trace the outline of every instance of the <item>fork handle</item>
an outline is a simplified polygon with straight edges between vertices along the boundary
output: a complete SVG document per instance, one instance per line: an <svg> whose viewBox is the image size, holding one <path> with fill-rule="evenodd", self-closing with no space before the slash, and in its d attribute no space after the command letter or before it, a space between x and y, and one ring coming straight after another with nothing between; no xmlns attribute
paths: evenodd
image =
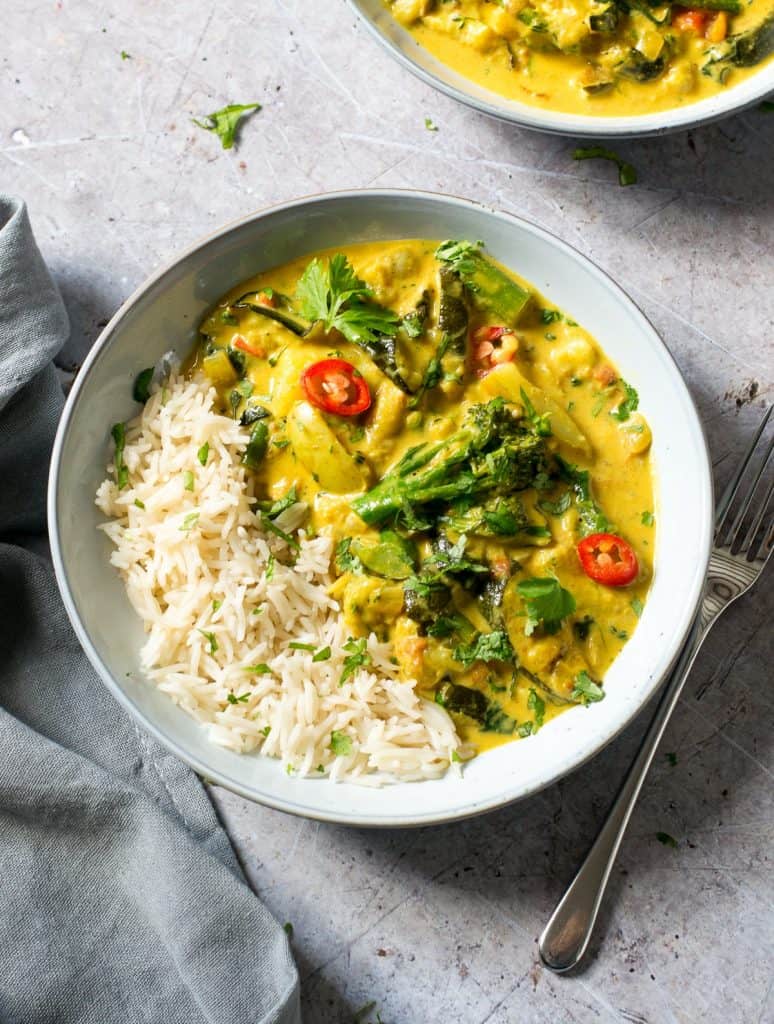
<svg viewBox="0 0 774 1024"><path fill-rule="evenodd" d="M586 952L612 868L622 839L658 745L706 634L697 623L693 628L674 668L633 763L604 824L578 872L551 917L539 939L539 950L543 963L554 972L564 972L576 966Z"/></svg>

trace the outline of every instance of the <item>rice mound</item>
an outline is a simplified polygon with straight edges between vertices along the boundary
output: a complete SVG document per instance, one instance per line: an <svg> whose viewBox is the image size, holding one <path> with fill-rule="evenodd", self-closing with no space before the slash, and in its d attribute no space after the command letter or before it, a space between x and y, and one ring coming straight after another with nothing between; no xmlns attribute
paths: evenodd
<svg viewBox="0 0 774 1024"><path fill-rule="evenodd" d="M206 726L210 740L241 753L256 751L281 759L289 773L371 784L432 778L443 775L460 744L450 717L441 707L417 696L414 681L400 681L390 647L371 634L366 641L370 660L342 684L348 634L337 605L328 592L333 541L327 536L308 537L302 526L297 532L299 551L263 528L253 509L253 478L239 462L250 434L238 422L215 411L215 391L201 375L189 380L175 372L151 395L138 417L126 425L125 461L129 484L119 491L113 464L97 492L96 504L110 521L100 526L114 546L110 559L124 580L129 598L148 635L140 653L145 677ZM294 530L305 520L305 506L296 503L275 521L284 531ZM330 646L329 659L313 661L313 654ZM310 645L314 650L293 649L291 643Z"/></svg>

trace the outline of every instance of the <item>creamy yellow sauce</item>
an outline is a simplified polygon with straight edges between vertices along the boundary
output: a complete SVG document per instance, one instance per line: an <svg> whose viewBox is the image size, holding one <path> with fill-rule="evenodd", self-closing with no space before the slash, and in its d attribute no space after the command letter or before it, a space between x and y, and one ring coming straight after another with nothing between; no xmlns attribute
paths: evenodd
<svg viewBox="0 0 774 1024"><path fill-rule="evenodd" d="M529 676L499 662L475 661L464 669L446 642L430 636L404 611L404 580L342 570L332 587L353 636L374 632L391 641L403 678L416 679L422 693L432 699L445 678L482 692L528 732L567 708L580 671L602 684L606 670L635 629L651 580L655 532L649 426L638 412L618 416L625 393L618 375L589 333L545 300L523 279L506 272L532 294L519 324L494 347L506 358L482 377L476 331L499 320L470 302L465 356L444 364L443 379L410 410L410 397L394 384L360 347L318 325L304 338L262 314L231 305L244 293L286 296L290 307L309 256L242 282L226 294L202 324L202 340L191 365L205 370L217 385L224 409L238 416L257 403L268 413L269 448L255 472L267 498L281 499L292 487L310 507L310 529L367 546L379 540L379 529L368 526L352 508L352 499L375 485L410 448L454 436L472 406L501 396L519 416L524 416L524 387L538 413L546 413L551 432L544 440L549 458L555 453L590 474L595 499L614 528L635 549L640 569L635 581L621 589L599 585L583 574L576 551L580 512L575 502L556 514L545 511L545 502L559 509L569 485L557 478L520 492L520 499L536 536L469 536L465 553L508 578L502 605L508 635L521 666L548 686L537 691ZM426 298L430 312L422 336L401 348L401 368L408 386L415 392L439 341L439 266L436 241L400 240L340 248L379 303L404 317ZM362 374L374 399L369 411L347 419L312 408L301 386L301 375L308 366L331 356L347 360ZM573 596L577 607L553 634L539 628L526 636L525 602L516 589L520 580L553 576ZM519 735L483 730L466 714L453 715L461 736L480 752ZM475 629L485 634L492 628L472 594L456 583L451 587L453 610L466 616ZM246 355L241 374L223 356L239 337L256 355ZM414 538L422 559L430 552L429 540L421 532ZM334 251L318 254L325 265Z"/></svg>
<svg viewBox="0 0 774 1024"><path fill-rule="evenodd" d="M702 11L691 22L680 7L648 5L647 0L631 5L628 14L606 0L466 0L384 0L390 11L432 55L475 83L502 96L545 109L576 114L607 116L644 115L696 102L752 76L774 48L774 29L766 33L768 40L752 66L740 66L740 59L731 54L736 37L759 27L774 16L773 0L740 0L740 13ZM604 32L591 29L607 10L612 11L616 27ZM646 80L632 80L631 73Z"/></svg>

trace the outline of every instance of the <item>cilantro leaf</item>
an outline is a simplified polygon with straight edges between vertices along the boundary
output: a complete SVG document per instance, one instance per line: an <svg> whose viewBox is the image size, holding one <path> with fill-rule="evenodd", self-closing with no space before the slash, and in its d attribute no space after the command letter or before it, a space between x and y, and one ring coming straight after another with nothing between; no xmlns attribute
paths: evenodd
<svg viewBox="0 0 774 1024"><path fill-rule="evenodd" d="M521 399L528 419L535 433L539 436L551 436L550 419L550 413L538 414L532 402L522 386L520 390Z"/></svg>
<svg viewBox="0 0 774 1024"><path fill-rule="evenodd" d="M150 388L154 373L154 367L148 367L139 372L134 381L132 395L134 400L139 403L144 404L150 396Z"/></svg>
<svg viewBox="0 0 774 1024"><path fill-rule="evenodd" d="M544 701L538 694L535 688L530 688L527 703L527 709L534 712L534 719L530 733L534 735L543 725L546 706Z"/></svg>
<svg viewBox="0 0 774 1024"><path fill-rule="evenodd" d="M615 419L620 422L624 422L629 419L631 413L638 409L639 401L638 393L635 388L622 379L618 382L624 391L624 398L610 414Z"/></svg>
<svg viewBox="0 0 774 1024"><path fill-rule="evenodd" d="M209 652L212 656L218 651L219 647L217 640L214 633L199 629L198 631L206 638L209 644Z"/></svg>
<svg viewBox="0 0 774 1024"><path fill-rule="evenodd" d="M341 731L334 730L331 734L331 739L330 748L335 756L349 756L352 752L352 740L350 736Z"/></svg>
<svg viewBox="0 0 774 1024"><path fill-rule="evenodd" d="M336 253L325 265L320 258L313 259L306 268L299 281L296 293L302 315L315 322L322 322L327 332L335 328L350 342L361 347L377 343L382 336L394 336L400 319L395 313L373 301L372 293L365 283L358 278L352 266L344 254Z"/></svg>
<svg viewBox="0 0 774 1024"><path fill-rule="evenodd" d="M335 551L335 566L336 570L340 575L345 572L362 573L364 569L362 562L351 550L352 538L344 538L338 542Z"/></svg>
<svg viewBox="0 0 774 1024"><path fill-rule="evenodd" d="M669 834L661 831L658 831L656 835L657 840L664 845L674 848L678 848L678 841Z"/></svg>
<svg viewBox="0 0 774 1024"><path fill-rule="evenodd" d="M241 703L247 703L251 694L249 692L236 696L231 690L227 695L227 699L229 704L234 705Z"/></svg>
<svg viewBox="0 0 774 1024"><path fill-rule="evenodd" d="M124 461L125 440L125 424L121 422L114 425L111 430L111 435L113 439L115 446L114 462L117 486L120 491L129 484L129 474L128 469Z"/></svg>
<svg viewBox="0 0 774 1024"><path fill-rule="evenodd" d="M605 694L601 686L592 680L586 671L582 670L575 678L575 685L570 695L570 699L580 701L586 706L592 703L600 701L604 698Z"/></svg>
<svg viewBox="0 0 774 1024"><path fill-rule="evenodd" d="M205 442L199 449L197 453L197 458L199 462L202 466L206 466L208 460L209 452L209 443Z"/></svg>
<svg viewBox="0 0 774 1024"><path fill-rule="evenodd" d="M188 491L194 491L195 482L194 473L190 470L186 470L183 475L184 485L184 489Z"/></svg>
<svg viewBox="0 0 774 1024"><path fill-rule="evenodd" d="M353 676L358 669L371 663L371 657L367 650L367 639L363 637L357 639L350 637L343 645L343 650L347 652L347 656L344 660L342 674L339 681L340 686L344 684L349 678Z"/></svg>
<svg viewBox="0 0 774 1024"><path fill-rule="evenodd" d="M453 657L459 661L467 668L475 661L500 661L509 662L514 660L515 655L507 634L502 630L496 630L492 632L479 634L473 642L459 645L454 651Z"/></svg>
<svg viewBox="0 0 774 1024"><path fill-rule="evenodd" d="M604 159L612 162L618 167L619 185L624 186L636 184L638 179L636 170L634 166L624 161L612 151L600 146L593 146L585 148L576 148L573 153L573 160L598 159Z"/></svg>
<svg viewBox="0 0 774 1024"><path fill-rule="evenodd" d="M540 578L536 577L522 581L517 584L517 591L525 600L527 615L527 621L525 625L525 635L530 636L541 622L546 633L556 633L560 627L561 620L575 611L576 603L572 595L560 585L559 581L553 577Z"/></svg>
<svg viewBox="0 0 774 1024"><path fill-rule="evenodd" d="M258 102L247 104L232 104L210 114L206 115L206 121L201 121L192 117L193 123L199 127L214 133L219 137L223 149L229 149L233 147L238 126L241 119L249 114L260 111L262 105Z"/></svg>

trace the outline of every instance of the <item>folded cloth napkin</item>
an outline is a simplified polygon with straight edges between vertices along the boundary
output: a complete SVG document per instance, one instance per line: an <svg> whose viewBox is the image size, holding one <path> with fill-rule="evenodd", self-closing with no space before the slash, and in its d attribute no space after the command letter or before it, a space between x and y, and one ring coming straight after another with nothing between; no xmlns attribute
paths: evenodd
<svg viewBox="0 0 774 1024"><path fill-rule="evenodd" d="M111 697L88 664L69 625L45 551L45 487L50 449L63 395L51 361L68 335L64 306L37 249L23 202L0 195L0 665L0 1020L5 1024L135 1023L294 1024L300 1020L298 980L285 933L249 888L232 848L199 781L191 771L145 735Z"/></svg>

